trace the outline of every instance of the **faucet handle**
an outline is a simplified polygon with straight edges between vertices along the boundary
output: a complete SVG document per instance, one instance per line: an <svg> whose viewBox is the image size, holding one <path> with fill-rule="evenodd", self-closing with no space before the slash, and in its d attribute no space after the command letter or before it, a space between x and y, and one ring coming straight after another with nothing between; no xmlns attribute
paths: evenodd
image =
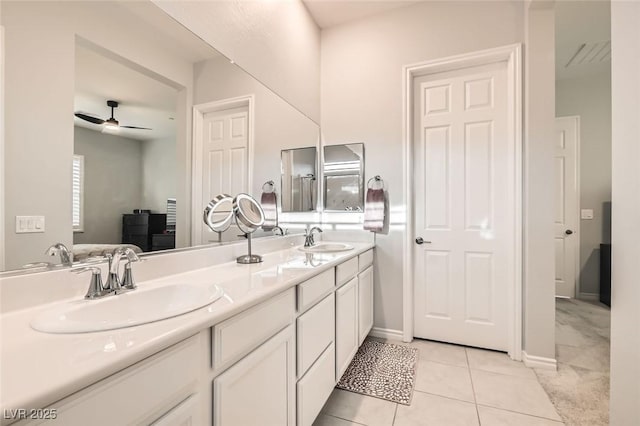
<svg viewBox="0 0 640 426"><path fill-rule="evenodd" d="M137 288L133 275L131 264L134 262L143 262L147 259L140 259L136 252L130 248L126 248L124 252L127 258L127 262L124 268L124 273L121 285L123 289L129 290L133 290Z"/></svg>
<svg viewBox="0 0 640 426"><path fill-rule="evenodd" d="M109 294L110 292L104 288L102 280L101 269L97 267L92 267L88 266L84 267L74 269L73 268L71 272L78 274L86 272L92 272L92 275L89 287L84 299L93 299L100 298L104 296Z"/></svg>

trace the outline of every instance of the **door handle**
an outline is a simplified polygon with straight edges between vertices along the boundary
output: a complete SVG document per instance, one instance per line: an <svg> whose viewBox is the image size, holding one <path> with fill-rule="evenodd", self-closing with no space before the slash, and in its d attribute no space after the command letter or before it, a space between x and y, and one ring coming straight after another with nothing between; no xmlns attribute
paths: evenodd
<svg viewBox="0 0 640 426"><path fill-rule="evenodd" d="M573 233L573 231L569 229L568 228L565 232L566 235L572 235Z"/></svg>
<svg viewBox="0 0 640 426"><path fill-rule="evenodd" d="M430 244L431 244L431 241L426 241L421 237L419 237L415 239L416 244L421 245L425 243Z"/></svg>

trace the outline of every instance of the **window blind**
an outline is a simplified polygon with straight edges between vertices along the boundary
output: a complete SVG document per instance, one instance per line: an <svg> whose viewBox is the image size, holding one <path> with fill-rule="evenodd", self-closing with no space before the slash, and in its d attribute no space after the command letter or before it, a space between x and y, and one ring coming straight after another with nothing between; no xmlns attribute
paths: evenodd
<svg viewBox="0 0 640 426"><path fill-rule="evenodd" d="M79 232L83 231L83 220L84 176L84 156L80 155L74 155L73 158L72 181L72 220L73 230Z"/></svg>
<svg viewBox="0 0 640 426"><path fill-rule="evenodd" d="M176 199L174 198L170 198L168 199L167 200L167 230L175 230L176 228Z"/></svg>

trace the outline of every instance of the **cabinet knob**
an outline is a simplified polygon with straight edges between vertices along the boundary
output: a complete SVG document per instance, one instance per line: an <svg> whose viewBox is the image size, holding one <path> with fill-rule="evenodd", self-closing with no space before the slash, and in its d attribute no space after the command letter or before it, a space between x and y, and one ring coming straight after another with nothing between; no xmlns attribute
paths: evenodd
<svg viewBox="0 0 640 426"><path fill-rule="evenodd" d="M573 233L573 231L569 229L568 228L565 232L566 235L572 235Z"/></svg>

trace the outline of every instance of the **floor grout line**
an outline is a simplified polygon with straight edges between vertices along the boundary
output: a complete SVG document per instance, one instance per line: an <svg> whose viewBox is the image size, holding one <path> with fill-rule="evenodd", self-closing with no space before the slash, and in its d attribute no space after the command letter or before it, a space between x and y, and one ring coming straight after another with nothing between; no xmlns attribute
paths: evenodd
<svg viewBox="0 0 640 426"><path fill-rule="evenodd" d="M502 407L498 407L486 404L477 404L477 406L487 407L509 412L528 416L546 420L551 421L558 423L562 423L565 421L561 420L558 420L547 417L542 416L528 413L525 413L520 411L516 411L511 409L507 409Z"/></svg>
<svg viewBox="0 0 640 426"><path fill-rule="evenodd" d="M465 349L465 354L467 361L468 368L468 372L472 389L472 392L474 400L474 404L476 412L478 423L481 426L482 423L480 418L477 400L475 389L473 382L473 378L471 373L471 369L469 361L468 352L466 348Z"/></svg>
<svg viewBox="0 0 640 426"><path fill-rule="evenodd" d="M416 389L413 391L423 394L435 396L455 401L462 402L470 404L474 404L474 402L467 400L452 397L438 394L436 393L418 390Z"/></svg>
<svg viewBox="0 0 640 426"><path fill-rule="evenodd" d="M395 422L397 414L399 404L397 403L396 402L396 407L395 407L393 419L391 425L392 426L396 423Z"/></svg>
<svg viewBox="0 0 640 426"><path fill-rule="evenodd" d="M321 415L324 415L335 418L352 423L357 425L364 426L368 426L366 425L358 422L334 415L325 413L321 413Z"/></svg>

